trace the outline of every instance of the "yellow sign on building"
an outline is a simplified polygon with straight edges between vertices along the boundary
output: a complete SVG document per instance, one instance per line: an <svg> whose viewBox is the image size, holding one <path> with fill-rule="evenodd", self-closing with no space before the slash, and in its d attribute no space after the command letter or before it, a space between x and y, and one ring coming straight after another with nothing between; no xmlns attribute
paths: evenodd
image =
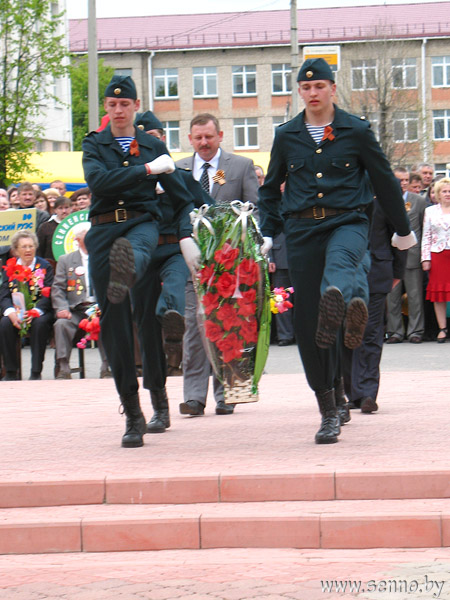
<svg viewBox="0 0 450 600"><path fill-rule="evenodd" d="M340 46L305 46L303 49L303 60L315 58L323 58L330 66L333 72L337 72L340 67Z"/></svg>

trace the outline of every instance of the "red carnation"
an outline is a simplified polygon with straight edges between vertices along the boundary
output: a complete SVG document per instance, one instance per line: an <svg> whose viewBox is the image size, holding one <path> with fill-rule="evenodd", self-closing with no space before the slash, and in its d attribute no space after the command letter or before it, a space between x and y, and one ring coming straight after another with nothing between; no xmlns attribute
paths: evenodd
<svg viewBox="0 0 450 600"><path fill-rule="evenodd" d="M201 301L204 307L206 315L210 315L212 311L216 309L219 305L219 294L217 293L207 292L203 297Z"/></svg>
<svg viewBox="0 0 450 600"><path fill-rule="evenodd" d="M257 263L252 259L248 259L244 258L240 263L238 269L238 275L240 284L245 284L249 286L253 286L259 279L259 269Z"/></svg>
<svg viewBox="0 0 450 600"><path fill-rule="evenodd" d="M225 270L229 270L233 267L234 263L239 255L239 248L232 248L229 243L225 243L221 249L216 251L214 255L216 262L224 266Z"/></svg>
<svg viewBox="0 0 450 600"><path fill-rule="evenodd" d="M243 341L239 339L236 333L230 333L226 338L219 340L216 344L220 351L221 350L223 354L223 358L224 362L231 362L232 360L241 358L241 353L243 349Z"/></svg>
<svg viewBox="0 0 450 600"><path fill-rule="evenodd" d="M216 287L218 292L222 297L226 298L230 297L234 294L236 286L236 276L225 271L218 279L216 283Z"/></svg>
<svg viewBox="0 0 450 600"><path fill-rule="evenodd" d="M48 286L41 288L41 292L42 296L49 298L51 294L51 287Z"/></svg>
<svg viewBox="0 0 450 600"><path fill-rule="evenodd" d="M240 334L244 339L247 344L252 343L256 343L258 340L257 322L255 317L249 317L250 319L241 321L241 325Z"/></svg>
<svg viewBox="0 0 450 600"><path fill-rule="evenodd" d="M27 317L36 318L40 317L40 312L36 309L34 308L27 311Z"/></svg>
<svg viewBox="0 0 450 600"><path fill-rule="evenodd" d="M213 342L216 342L221 339L223 335L223 331L221 327L216 323L212 321L207 320L204 324L205 328L205 334L207 338Z"/></svg>
<svg viewBox="0 0 450 600"><path fill-rule="evenodd" d="M239 322L238 316L234 307L229 303L224 303L217 312L217 318L223 322L223 327L225 331L229 331L232 327L237 325Z"/></svg>

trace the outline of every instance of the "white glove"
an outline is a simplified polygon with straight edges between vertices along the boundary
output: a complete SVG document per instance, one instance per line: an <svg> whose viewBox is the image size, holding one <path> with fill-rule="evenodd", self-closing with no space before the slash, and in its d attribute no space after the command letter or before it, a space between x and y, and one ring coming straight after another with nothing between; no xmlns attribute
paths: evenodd
<svg viewBox="0 0 450 600"><path fill-rule="evenodd" d="M193 238L185 238L179 241L181 251L184 259L190 271L194 273L199 269L201 262L201 255L200 250L197 245Z"/></svg>
<svg viewBox="0 0 450 600"><path fill-rule="evenodd" d="M260 248L261 252L265 257L273 247L273 241L272 237L263 237L264 242Z"/></svg>
<svg viewBox="0 0 450 600"><path fill-rule="evenodd" d="M414 232L412 231L406 236L400 236L396 233L394 233L391 239L391 245L401 250L407 250L413 246L417 244L417 238Z"/></svg>
<svg viewBox="0 0 450 600"><path fill-rule="evenodd" d="M159 156L154 160L146 164L150 172L149 174L174 173L175 169L175 165L173 159L169 155L165 154Z"/></svg>

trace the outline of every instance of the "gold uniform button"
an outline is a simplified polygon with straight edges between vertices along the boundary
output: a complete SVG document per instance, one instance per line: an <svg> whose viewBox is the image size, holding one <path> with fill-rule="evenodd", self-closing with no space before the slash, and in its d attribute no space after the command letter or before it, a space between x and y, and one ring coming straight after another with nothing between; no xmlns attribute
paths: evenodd
<svg viewBox="0 0 450 600"><path fill-rule="evenodd" d="M121 88L115 88L114 90L114 94L117 96L122 92Z"/></svg>
<svg viewBox="0 0 450 600"><path fill-rule="evenodd" d="M128 161L124 161L123 164L123 166L127 167L128 165L129 167L129 162Z"/></svg>
<svg viewBox="0 0 450 600"><path fill-rule="evenodd" d="M322 178L323 176L324 175L320 172L316 174L317 179L318 178Z"/></svg>
<svg viewBox="0 0 450 600"><path fill-rule="evenodd" d="M144 130L144 125L140 124L137 126L139 128L137 129Z"/></svg>
<svg viewBox="0 0 450 600"><path fill-rule="evenodd" d="M307 71L306 73L306 77L310 79L313 76L313 72L311 71Z"/></svg>
<svg viewBox="0 0 450 600"><path fill-rule="evenodd" d="M124 203L124 201L118 201L119 206L120 205L123 205Z"/></svg>
<svg viewBox="0 0 450 600"><path fill-rule="evenodd" d="M293 163L292 165L291 163L290 168L293 169L294 167Z"/></svg>
<svg viewBox="0 0 450 600"><path fill-rule="evenodd" d="M350 166L350 163L346 163L345 166L348 167Z"/></svg>
<svg viewBox="0 0 450 600"><path fill-rule="evenodd" d="M317 197L321 199L322 197L323 199L324 194L323 193L319 193L318 192Z"/></svg>
<svg viewBox="0 0 450 600"><path fill-rule="evenodd" d="M322 153L322 149L320 148L319 147L316 151L317 155L318 154Z"/></svg>

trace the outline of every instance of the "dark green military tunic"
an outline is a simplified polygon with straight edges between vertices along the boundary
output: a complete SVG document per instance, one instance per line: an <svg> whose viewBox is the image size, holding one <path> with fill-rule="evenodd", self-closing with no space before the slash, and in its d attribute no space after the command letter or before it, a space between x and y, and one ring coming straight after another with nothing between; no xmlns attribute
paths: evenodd
<svg viewBox="0 0 450 600"><path fill-rule="evenodd" d="M135 138L138 148L124 153L109 127L101 132L89 134L83 142L83 163L85 178L92 193L92 201L89 218L108 213L117 215L117 222L93 225L85 238L90 257L90 271L102 315L101 320L102 338L118 392L122 396L132 395L137 392L138 384L135 373L134 351L131 308L129 298L119 304L111 304L105 296L109 279L109 252L114 241L120 237L126 237L132 245L135 259L136 277L136 286L140 286L158 242L158 224L162 217L160 202L155 189L158 181L170 195L175 217L181 225L177 233L180 239L189 236L192 230L188 216L193 207L193 199L178 173L155 175L147 175L145 164L168 152L164 143L135 128ZM142 213L135 218L124 220L124 210Z"/></svg>
<svg viewBox="0 0 450 600"><path fill-rule="evenodd" d="M319 299L329 285L340 288L346 303L350 301L355 283L355 274L367 248L368 234L368 219L364 209L372 203L373 195L367 175L385 213L399 235L406 236L410 229L399 184L368 123L336 107L329 137L317 144L306 129L303 112L277 129L266 179L259 192L260 225L263 235L272 237L284 229L286 236L289 269L296 296L294 320L296 336L308 381L314 391L321 392L331 389L338 378L338 353L339 335L335 346L325 350L318 348L315 342ZM294 218L293 214L317 206L316 213L319 218ZM340 209L348 212L322 218L321 207ZM280 185L286 180L285 194L281 195Z"/></svg>

